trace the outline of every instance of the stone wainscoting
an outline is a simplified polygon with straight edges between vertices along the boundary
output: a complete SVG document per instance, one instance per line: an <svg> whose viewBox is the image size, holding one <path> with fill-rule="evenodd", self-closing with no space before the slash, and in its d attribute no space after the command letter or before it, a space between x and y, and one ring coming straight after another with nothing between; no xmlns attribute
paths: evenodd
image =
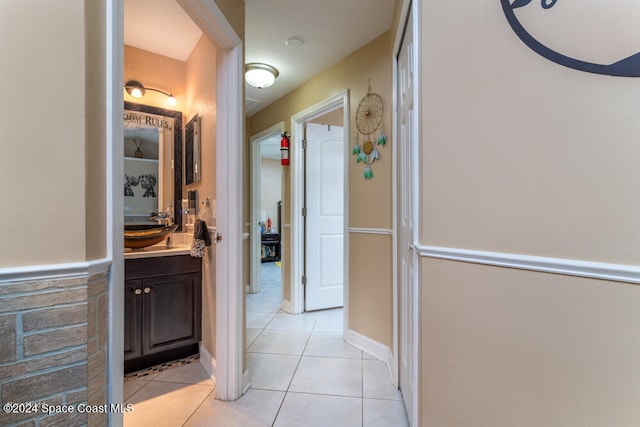
<svg viewBox="0 0 640 427"><path fill-rule="evenodd" d="M34 406L35 403L46 403L51 406L70 405L76 408L79 404L102 405L107 404L108 388L108 273L102 272L90 276L88 272L70 277L19 281L0 282L0 403L4 409L7 403L24 404L20 411L8 413L0 408L0 424L12 426L95 425L107 425L107 414L89 414L75 410L68 413L43 413L42 406Z"/></svg>

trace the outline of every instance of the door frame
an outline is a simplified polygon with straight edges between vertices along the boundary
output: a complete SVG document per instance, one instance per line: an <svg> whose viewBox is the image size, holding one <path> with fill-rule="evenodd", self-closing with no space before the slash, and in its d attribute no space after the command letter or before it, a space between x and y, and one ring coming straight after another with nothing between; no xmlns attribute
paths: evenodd
<svg viewBox="0 0 640 427"><path fill-rule="evenodd" d="M250 282L248 292L253 293L259 292L260 288L261 240L261 235L257 225L260 219L260 197L261 179L260 145L262 141L275 135L280 136L285 130L285 125L283 121L250 137L251 155L251 208L249 232L250 234ZM281 236L282 236L282 230L278 230ZM281 187L281 194L284 192Z"/></svg>
<svg viewBox="0 0 640 427"><path fill-rule="evenodd" d="M397 118L398 100L398 57L407 25L408 18L412 15L414 49L412 57L414 62L414 80L413 84L414 96L414 143L413 174L413 194L409 195L413 199L414 231L414 243L419 241L419 231L421 224L421 212L419 202L420 177L419 160L421 140L421 123L420 119L421 105L421 68L420 17L421 9L419 1L403 0L400 15L399 24L394 38L392 79L393 89L393 108L392 123L394 140L399 141L399 130ZM392 144L393 156L395 160L392 165L393 235L393 341L394 384L399 384L400 376L399 345L400 325L399 318L402 314L398 296L400 283L398 276L400 269L399 261L398 204L399 191L398 184L398 174L402 172L399 167L400 162L397 144ZM416 332L412 346L414 350L414 369L413 411L408 415L410 426L418 426L420 419L419 402L420 392L420 366L418 357L420 353L419 324L421 318L417 309L413 321L413 328ZM417 255L414 255L414 279L419 298L420 290L419 286L420 268ZM419 300L413 303L419 308Z"/></svg>
<svg viewBox="0 0 640 427"><path fill-rule="evenodd" d="M349 89L332 96L292 116L291 121L291 198L291 208L290 212L291 224L291 268L290 277L291 299L287 302L287 310L294 314L301 314L304 310L304 286L301 281L304 270L304 219L302 213L304 201L304 150L302 149L305 123L339 108L343 108L345 152L344 159L344 215L343 219L344 251L343 259L344 265L344 308L345 330L348 326L348 234L347 230L349 213L348 209L349 191L348 193L349 159L347 151L349 147L350 133L349 127L350 107Z"/></svg>
<svg viewBox="0 0 640 427"><path fill-rule="evenodd" d="M216 140L227 142L216 146L216 184L218 228L224 238L216 259L216 283L220 284L217 289L216 314L216 370L208 373L216 377L216 398L223 400L235 400L241 396L246 378L243 374L243 290L234 284L242 282L242 221L237 212L242 212L242 189L243 173L242 150L244 138L243 69L243 43L214 1L202 0L177 0L183 9L217 47L217 102L228 107L217 111ZM123 38L124 28L124 0L105 0L106 52L106 93L107 153L105 161L109 173L107 178L111 189L122 188L122 175L124 160L121 154L123 129L122 123L124 50ZM114 190L108 190L107 251L112 260L109 295L109 402L123 402L123 366L124 260L122 228L122 194ZM110 425L121 426L123 422L122 414L110 414Z"/></svg>

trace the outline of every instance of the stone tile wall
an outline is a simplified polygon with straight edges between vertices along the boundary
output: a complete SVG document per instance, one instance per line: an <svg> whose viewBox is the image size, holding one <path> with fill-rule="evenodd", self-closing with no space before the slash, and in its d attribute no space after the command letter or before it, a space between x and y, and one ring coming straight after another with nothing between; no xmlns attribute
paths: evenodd
<svg viewBox="0 0 640 427"><path fill-rule="evenodd" d="M25 404L40 402L52 405L76 405L82 403L93 405L107 404L108 388L108 277L106 272L91 276L5 283L0 283L0 408L8 403ZM32 406L30 412L8 413L0 409L0 425L14 426L65 426L86 425L101 426L107 424L107 414L89 414L79 412L47 414Z"/></svg>
<svg viewBox="0 0 640 427"><path fill-rule="evenodd" d="M108 291L108 277L107 272L90 276L88 284L88 341L87 345L88 361L88 405L102 405L110 403L122 403L120 402L108 402L108 339L109 331L108 306L109 302ZM93 413L88 416L88 426L107 426L108 413Z"/></svg>

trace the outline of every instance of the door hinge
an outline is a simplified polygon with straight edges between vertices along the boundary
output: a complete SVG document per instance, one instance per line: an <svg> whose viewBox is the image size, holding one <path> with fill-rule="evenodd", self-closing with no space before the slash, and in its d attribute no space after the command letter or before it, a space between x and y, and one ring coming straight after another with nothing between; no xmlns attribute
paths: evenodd
<svg viewBox="0 0 640 427"><path fill-rule="evenodd" d="M306 137L305 139L303 139L302 143L302 147L305 151L307 148L307 142Z"/></svg>
<svg viewBox="0 0 640 427"><path fill-rule="evenodd" d="M301 281L302 279L302 285L305 286L306 286L307 282L307 280L306 275L303 275Z"/></svg>
<svg viewBox="0 0 640 427"><path fill-rule="evenodd" d="M302 209L302 216L305 217L307 216L307 209L308 208L304 207Z"/></svg>

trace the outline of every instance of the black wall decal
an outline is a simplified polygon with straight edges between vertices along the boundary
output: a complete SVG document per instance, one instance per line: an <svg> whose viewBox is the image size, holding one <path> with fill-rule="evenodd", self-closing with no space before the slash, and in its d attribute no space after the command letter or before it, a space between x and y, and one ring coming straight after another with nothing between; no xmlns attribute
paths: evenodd
<svg viewBox="0 0 640 427"><path fill-rule="evenodd" d="M515 9L529 5L533 0L515 0L511 5L510 0L500 0L503 10L508 22L515 33L527 46L540 55L547 59L563 66L587 72L612 76L629 77L640 77L640 52L626 58L622 58L618 61L611 64L598 64L584 61L561 54L549 48L538 41L524 28L517 18L515 13ZM548 10L556 6L558 0L540 0L542 8ZM535 4L530 7L536 7Z"/></svg>

